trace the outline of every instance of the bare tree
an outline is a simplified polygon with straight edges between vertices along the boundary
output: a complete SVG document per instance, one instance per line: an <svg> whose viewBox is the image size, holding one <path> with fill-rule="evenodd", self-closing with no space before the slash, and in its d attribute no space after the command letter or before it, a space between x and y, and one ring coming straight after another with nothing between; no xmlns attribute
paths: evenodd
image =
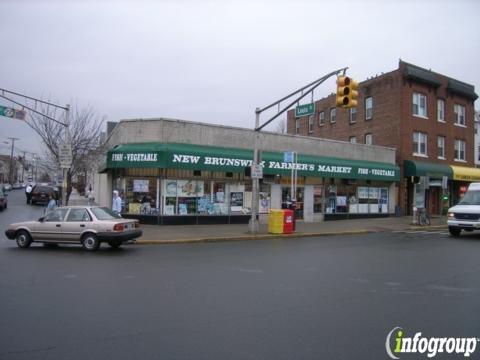
<svg viewBox="0 0 480 360"><path fill-rule="evenodd" d="M279 133L283 134L287 133L287 124L285 119L281 119L277 124L276 128L276 132Z"/></svg>
<svg viewBox="0 0 480 360"><path fill-rule="evenodd" d="M100 151L100 146L101 132L104 120L97 117L91 107L79 109L78 106L74 106L70 118L70 129L72 152L72 163L71 167L67 173L67 193L65 203L67 205L72 191L72 178L83 170L86 160L93 152ZM60 123L55 122L43 116L29 112L28 125L39 135L47 150L47 158L55 164L59 164L59 144L63 143L66 139L66 127ZM48 107L44 107L41 112L55 119L59 119L57 115L58 111Z"/></svg>

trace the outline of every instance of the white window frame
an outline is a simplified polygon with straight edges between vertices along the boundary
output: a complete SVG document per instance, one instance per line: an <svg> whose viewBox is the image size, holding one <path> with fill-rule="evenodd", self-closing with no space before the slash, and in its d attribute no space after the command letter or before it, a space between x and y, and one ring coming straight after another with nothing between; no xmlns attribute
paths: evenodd
<svg viewBox="0 0 480 360"><path fill-rule="evenodd" d="M369 120L373 118L373 97L370 96L370 97L365 98L365 120Z"/></svg>
<svg viewBox="0 0 480 360"><path fill-rule="evenodd" d="M355 107L353 107L349 109L349 120L350 124L356 123L357 113L357 108Z"/></svg>
<svg viewBox="0 0 480 360"><path fill-rule="evenodd" d="M446 138L443 136L438 136L437 139L437 158L440 159L444 160L446 159L445 154L446 147L445 146L446 142ZM440 152L441 149L441 154Z"/></svg>
<svg viewBox="0 0 480 360"><path fill-rule="evenodd" d="M373 134L371 133L367 133L364 138L365 140L365 144L368 145L373 145Z"/></svg>
<svg viewBox="0 0 480 360"><path fill-rule="evenodd" d="M299 134L300 130L300 119L296 118L298 119L295 119L295 134Z"/></svg>
<svg viewBox="0 0 480 360"><path fill-rule="evenodd" d="M334 107L330 109L330 122L332 123L336 123L336 108Z"/></svg>
<svg viewBox="0 0 480 360"><path fill-rule="evenodd" d="M412 148L417 147L413 149L413 155L415 156L424 157L428 157L428 136L426 133L418 132L413 132L412 141ZM424 144L424 148L425 148L424 152L422 154L422 144ZM417 145L414 144L416 143Z"/></svg>
<svg viewBox="0 0 480 360"><path fill-rule="evenodd" d="M314 116L312 115L310 115L308 119L308 132L309 134L313 133L314 129Z"/></svg>
<svg viewBox="0 0 480 360"><path fill-rule="evenodd" d="M412 115L416 117L425 118L423 119L428 119L427 104L427 96L424 94L416 92L413 92L412 97Z"/></svg>
<svg viewBox="0 0 480 360"><path fill-rule="evenodd" d="M454 125L464 127L466 127L466 121L465 110L465 106L460 104L454 104L454 117L455 117L454 121Z"/></svg>
<svg viewBox="0 0 480 360"><path fill-rule="evenodd" d="M440 122L445 122L445 101L446 100L438 98L440 99L437 99L437 121Z"/></svg>
<svg viewBox="0 0 480 360"><path fill-rule="evenodd" d="M319 113L319 124L318 122L319 127L325 125L325 112L323 111Z"/></svg>
<svg viewBox="0 0 480 360"><path fill-rule="evenodd" d="M454 160L460 162L466 162L466 142L463 140L459 139L455 139L454 151L455 157L454 155Z"/></svg>
<svg viewBox="0 0 480 360"><path fill-rule="evenodd" d="M350 143L355 144L357 143L356 138L356 136L350 136L349 141Z"/></svg>

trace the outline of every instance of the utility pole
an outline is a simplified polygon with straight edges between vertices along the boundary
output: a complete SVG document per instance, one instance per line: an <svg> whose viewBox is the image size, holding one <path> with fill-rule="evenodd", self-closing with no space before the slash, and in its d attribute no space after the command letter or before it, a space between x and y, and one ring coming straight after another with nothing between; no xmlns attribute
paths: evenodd
<svg viewBox="0 0 480 360"><path fill-rule="evenodd" d="M285 112L296 103L297 103L306 96L311 93L321 84L333 75L337 75L341 72L345 73L348 68L347 67L332 72L286 96L281 99L262 109L256 107L255 114L254 143L254 150L252 168L252 176L254 169L258 169L260 157L259 142L259 135L261 130L275 119ZM258 209L259 205L259 180L258 176L252 177L252 205L251 218L249 222L249 233L257 233L259 229L259 213ZM276 115L275 115L263 124L260 126L260 114L265 111L278 105L279 109ZM280 103L298 94L301 93L301 95L286 106L280 111Z"/></svg>
<svg viewBox="0 0 480 360"><path fill-rule="evenodd" d="M12 184L13 184L13 160L14 146L15 140L21 140L17 138L9 137L10 138L7 138L11 140L11 150L9 176L9 183Z"/></svg>
<svg viewBox="0 0 480 360"><path fill-rule="evenodd" d="M24 181L24 173L26 161L26 153L24 150L23 155L23 159L22 170L21 183L25 182Z"/></svg>

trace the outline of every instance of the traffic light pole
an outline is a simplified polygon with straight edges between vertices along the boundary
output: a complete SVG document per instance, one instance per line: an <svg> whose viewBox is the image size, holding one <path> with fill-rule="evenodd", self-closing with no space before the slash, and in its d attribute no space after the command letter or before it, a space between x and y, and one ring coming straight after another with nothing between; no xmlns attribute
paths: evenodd
<svg viewBox="0 0 480 360"><path fill-rule="evenodd" d="M261 109L256 107L255 113L254 144L254 148L252 168L254 167L258 167L260 158L260 149L259 151L260 143L259 134L262 129L301 100L329 78L342 72L344 73L349 68L347 67L334 71L307 85L271 104ZM259 205L259 179L255 177L252 180L252 198L251 217L249 223L249 233L258 233L259 229L259 213L258 209ZM286 106L262 125L260 125L260 114L265 111L298 94L298 93L302 93L301 95Z"/></svg>

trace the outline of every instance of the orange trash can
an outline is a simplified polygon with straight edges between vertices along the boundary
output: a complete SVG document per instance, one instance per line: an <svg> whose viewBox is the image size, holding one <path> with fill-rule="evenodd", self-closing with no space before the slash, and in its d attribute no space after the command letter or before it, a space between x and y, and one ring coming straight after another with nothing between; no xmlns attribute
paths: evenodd
<svg viewBox="0 0 480 360"><path fill-rule="evenodd" d="M284 214L283 223L283 233L285 234L289 234L293 233L294 229L294 211L292 210L283 210Z"/></svg>

